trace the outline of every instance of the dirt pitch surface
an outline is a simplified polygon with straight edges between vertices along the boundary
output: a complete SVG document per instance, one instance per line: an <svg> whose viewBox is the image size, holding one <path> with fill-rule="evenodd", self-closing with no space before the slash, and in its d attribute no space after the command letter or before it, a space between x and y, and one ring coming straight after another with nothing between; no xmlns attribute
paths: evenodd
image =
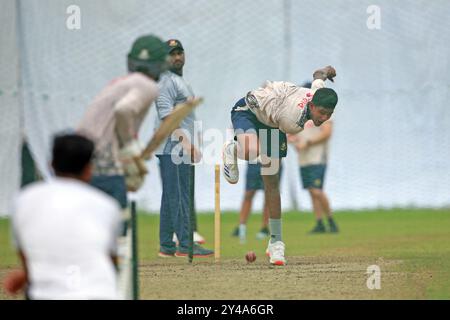
<svg viewBox="0 0 450 320"><path fill-rule="evenodd" d="M201 299L257 300L264 299L370 299L422 299L425 289L425 279L431 275L426 274L401 272L402 261L392 261L368 259L354 257L350 258L322 257L288 257L288 264L284 267L273 267L268 264L268 260L264 257L258 257L254 263L247 263L244 258L239 260L233 259L228 259L215 264L212 259L198 259L191 265L183 258L167 258L145 263L140 266L140 273L141 299ZM376 264L381 268L381 290L369 290L367 286L367 267Z"/></svg>

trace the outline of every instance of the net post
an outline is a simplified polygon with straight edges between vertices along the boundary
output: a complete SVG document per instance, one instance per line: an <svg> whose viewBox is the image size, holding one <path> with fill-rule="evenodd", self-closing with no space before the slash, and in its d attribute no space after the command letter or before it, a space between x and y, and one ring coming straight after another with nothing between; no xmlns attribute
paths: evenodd
<svg viewBox="0 0 450 320"><path fill-rule="evenodd" d="M193 235L194 231L195 215L194 208L195 186L195 165L193 164L189 167L191 167L190 173L189 192L189 240L188 255L188 259L189 263L192 263L193 259L194 243L194 237Z"/></svg>
<svg viewBox="0 0 450 320"><path fill-rule="evenodd" d="M215 165L215 216L214 214L215 237L214 241L215 245L214 255L216 263L220 262L220 257L221 251L220 253L221 243L221 233L220 200L220 165Z"/></svg>
<svg viewBox="0 0 450 320"><path fill-rule="evenodd" d="M137 216L136 201L132 199L131 204L131 220L132 242L132 272L133 294L133 300L139 300L139 272L138 245L137 241L138 237L137 230Z"/></svg>

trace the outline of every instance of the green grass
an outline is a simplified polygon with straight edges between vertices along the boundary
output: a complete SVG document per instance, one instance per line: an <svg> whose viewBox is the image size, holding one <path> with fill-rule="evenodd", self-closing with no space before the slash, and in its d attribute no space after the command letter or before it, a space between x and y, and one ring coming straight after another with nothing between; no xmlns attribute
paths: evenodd
<svg viewBox="0 0 450 320"><path fill-rule="evenodd" d="M398 268L403 272L425 274L424 295L427 299L450 299L450 210L402 210L378 210L359 212L338 212L335 216L341 230L340 234L309 235L307 233L313 226L314 222L311 214L303 214L288 212L283 215L283 239L286 244L286 256L327 257L356 257L402 261ZM256 240L255 235L260 227L261 215L252 215L248 224L248 242L242 246L237 239L230 236L239 219L237 213L223 213L221 220L222 225L221 248L222 258L243 258L247 251L252 250L259 256L263 255L268 242ZM139 254L142 262L157 260L159 224L159 216L139 214ZM0 220L0 268L13 267L17 262L10 240L9 220ZM207 238L207 248L214 248L214 216L210 214L198 214L199 231Z"/></svg>
<svg viewBox="0 0 450 320"><path fill-rule="evenodd" d="M12 237L10 227L10 220L8 219L0 218L0 268L6 268L16 266L18 262L15 252L13 249L12 241Z"/></svg>

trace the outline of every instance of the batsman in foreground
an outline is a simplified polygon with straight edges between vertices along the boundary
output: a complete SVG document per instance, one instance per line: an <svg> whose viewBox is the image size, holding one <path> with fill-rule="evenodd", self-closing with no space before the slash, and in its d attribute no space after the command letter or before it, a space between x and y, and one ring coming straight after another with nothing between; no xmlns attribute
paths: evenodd
<svg viewBox="0 0 450 320"><path fill-rule="evenodd" d="M151 105L156 99L158 95L158 87L156 83L161 73L166 67L167 47L165 43L157 37L151 35L138 38L134 43L128 56L128 69L130 73L126 76L112 81L95 99L88 108L78 127L78 131L90 137L96 144L94 167L94 174L91 184L105 192L117 200L124 210L127 206L127 190L134 191L138 190L142 185L146 171L144 161L139 161L142 151L137 138L138 131Z"/></svg>
<svg viewBox="0 0 450 320"><path fill-rule="evenodd" d="M286 134L295 134L303 130L306 122L311 119L315 126L319 126L330 118L338 101L338 96L332 88L325 88L325 83L327 79L332 81L336 74L335 68L328 66L314 72L312 88L303 88L288 82L267 82L266 86L249 92L246 96L238 101L232 109L231 118L235 134L235 140L224 143L223 152L223 174L227 181L233 185L239 181L238 158L248 161L261 163L262 167L261 174L263 178L265 193L265 198L268 204L270 213L269 224L271 235L266 253L269 257L272 265L284 266L286 262L285 255L285 245L282 239L281 208L278 173L281 159L287 155L287 139Z"/></svg>

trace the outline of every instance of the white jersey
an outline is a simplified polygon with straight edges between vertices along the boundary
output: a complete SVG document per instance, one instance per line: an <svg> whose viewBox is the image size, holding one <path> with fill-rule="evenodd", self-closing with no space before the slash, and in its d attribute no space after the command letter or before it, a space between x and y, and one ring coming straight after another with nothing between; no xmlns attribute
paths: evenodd
<svg viewBox="0 0 450 320"><path fill-rule="evenodd" d="M119 160L118 154L120 148L133 139L137 138L139 129L151 105L156 99L158 95L158 88L157 83L141 73L136 72L112 81L94 100L87 109L85 114L78 126L77 131L85 135L95 142L96 148L94 163L94 174L101 175L119 175L123 174L122 164Z"/></svg>
<svg viewBox="0 0 450 320"><path fill-rule="evenodd" d="M317 143L308 147L308 148L299 152L298 155L299 165L302 167L312 165L327 165L329 146L329 139L328 139L320 143ZM322 127L316 127L312 121L307 121L304 127L304 130L298 133L299 138L304 141L314 138L321 133ZM332 121L331 119L326 122Z"/></svg>
<svg viewBox="0 0 450 320"><path fill-rule="evenodd" d="M324 81L320 79L313 80L311 89L300 87L294 84L287 82L273 82L267 81L266 86L250 92L257 100L258 107L252 107L247 98L247 104L260 122L266 125L274 128L278 128L282 131L289 134L294 134L302 131L307 118L307 105L312 99L314 94L317 89L325 87Z"/></svg>
<svg viewBox="0 0 450 320"><path fill-rule="evenodd" d="M16 203L16 209L12 217L14 239L18 250L22 251L26 259L30 285L28 293L31 299L118 299L116 272L111 257L116 254L117 248L116 244L120 229L121 221L120 209L114 200L103 193L83 182L67 178L55 178L48 182L40 182L33 184L26 188L20 193Z"/></svg>

